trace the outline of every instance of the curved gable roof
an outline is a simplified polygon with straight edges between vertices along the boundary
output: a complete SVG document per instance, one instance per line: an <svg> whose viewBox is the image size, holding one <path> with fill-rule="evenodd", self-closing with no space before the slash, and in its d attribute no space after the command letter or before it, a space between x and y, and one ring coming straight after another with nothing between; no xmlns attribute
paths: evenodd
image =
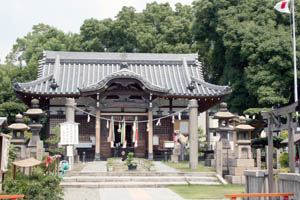
<svg viewBox="0 0 300 200"><path fill-rule="evenodd" d="M201 64L197 59L197 54L163 54L141 53L108 53L104 52L100 53L88 52L67 52L45 51L43 60L40 62L38 79L28 83L17 83L14 89L18 92L28 94L51 96L80 96L80 89L82 91L97 87L102 87L103 83L118 77L122 78L127 76L139 80L149 89L156 91L164 91L168 90L167 96L178 97L193 97L198 98L202 97L225 96L231 93L231 89L227 86L218 86L205 82L203 78ZM121 63L126 62L128 70L121 70ZM53 89L50 84L55 81L59 87ZM193 83L193 90L186 89Z"/></svg>

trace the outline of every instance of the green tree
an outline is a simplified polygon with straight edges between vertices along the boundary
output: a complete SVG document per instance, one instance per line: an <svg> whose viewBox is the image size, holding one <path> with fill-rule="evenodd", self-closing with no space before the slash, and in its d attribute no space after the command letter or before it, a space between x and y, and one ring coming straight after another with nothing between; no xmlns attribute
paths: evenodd
<svg viewBox="0 0 300 200"><path fill-rule="evenodd" d="M43 55L43 51L46 50L64 51L73 50L73 51L82 49L78 46L75 38L78 38L78 35L74 34L66 34L62 31L48 25L43 24L33 25L32 31L22 38L18 38L13 46L13 49L7 57L7 63L18 63L21 67L26 66L22 73L22 77L26 80L32 80L36 79L38 67L39 60L41 60Z"/></svg>
<svg viewBox="0 0 300 200"><path fill-rule="evenodd" d="M229 104L232 111L241 113L247 108L276 106L287 103L293 99L292 93L293 89L293 77L292 56L290 34L289 16L278 12L273 8L277 1L273 0L254 1L240 0L235 1L231 0L203 0L194 2L195 10L195 20L193 26L194 39L198 42L199 53L207 58L203 59L205 71L211 72L206 77L215 83L226 84L230 84L233 89L232 95L228 99Z"/></svg>

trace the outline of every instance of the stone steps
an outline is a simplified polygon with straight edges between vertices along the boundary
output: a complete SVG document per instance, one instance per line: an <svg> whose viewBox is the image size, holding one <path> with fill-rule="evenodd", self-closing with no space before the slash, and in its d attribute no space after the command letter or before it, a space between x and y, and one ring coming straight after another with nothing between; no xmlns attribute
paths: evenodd
<svg viewBox="0 0 300 200"><path fill-rule="evenodd" d="M94 182L62 182L61 185L64 188L150 188L167 187L171 185L186 185L190 184L185 181L179 181L181 182L120 182L122 183L116 182L100 182L102 183ZM191 184L204 185L219 185L219 183L209 182L192 182Z"/></svg>
<svg viewBox="0 0 300 200"><path fill-rule="evenodd" d="M71 172L66 172L67 176L67 177L71 177L76 176L76 177L81 176L93 176L91 177L100 176L187 176L208 177L215 177L215 172L154 172L140 172L136 171L128 172L130 171L120 172L96 172L92 171L78 172L73 171Z"/></svg>
<svg viewBox="0 0 300 200"><path fill-rule="evenodd" d="M218 181L215 177L207 177L179 176L130 176L123 176L121 177L115 176L95 177L85 176L75 176L71 177L65 177L62 182L182 182L186 181L191 182L212 182L214 183Z"/></svg>
<svg viewBox="0 0 300 200"><path fill-rule="evenodd" d="M61 183L61 186L65 188L146 188L163 187L167 187L170 185L186 185L190 184L213 185L220 185L218 178L216 178L214 172L131 172L125 171L127 172L68 172L66 176Z"/></svg>

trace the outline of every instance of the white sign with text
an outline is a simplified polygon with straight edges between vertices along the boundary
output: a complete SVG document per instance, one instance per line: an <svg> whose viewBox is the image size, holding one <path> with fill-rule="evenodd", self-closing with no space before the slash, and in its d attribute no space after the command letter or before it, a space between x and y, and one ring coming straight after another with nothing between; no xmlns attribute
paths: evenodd
<svg viewBox="0 0 300 200"><path fill-rule="evenodd" d="M78 144L79 142L78 129L79 123L71 122L60 123L60 144L63 145L69 145Z"/></svg>

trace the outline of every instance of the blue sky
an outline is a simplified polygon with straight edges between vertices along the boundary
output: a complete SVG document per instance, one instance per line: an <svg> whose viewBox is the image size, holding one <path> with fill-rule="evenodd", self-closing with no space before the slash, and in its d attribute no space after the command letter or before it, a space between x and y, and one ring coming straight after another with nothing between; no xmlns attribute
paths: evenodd
<svg viewBox="0 0 300 200"><path fill-rule="evenodd" d="M66 32L79 32L79 29L85 19L92 18L102 19L107 18L114 18L123 6L133 6L139 13L145 8L147 3L153 2L155 0L1 0L0 7L0 25L1 29L0 34L0 59L2 63L18 37L22 37L31 31L32 26L39 23L42 23L54 26ZM178 2L185 4L191 5L193 0L156 0L156 2L161 3L169 2L173 6Z"/></svg>

